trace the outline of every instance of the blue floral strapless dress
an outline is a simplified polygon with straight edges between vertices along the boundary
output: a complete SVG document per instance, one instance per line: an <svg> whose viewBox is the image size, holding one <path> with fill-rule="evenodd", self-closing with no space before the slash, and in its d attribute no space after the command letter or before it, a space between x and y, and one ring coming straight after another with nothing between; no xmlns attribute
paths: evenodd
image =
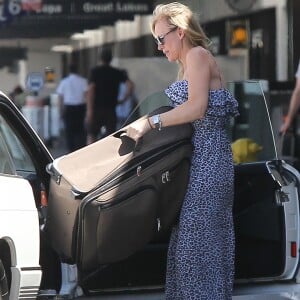
<svg viewBox="0 0 300 300"><path fill-rule="evenodd" d="M189 183L181 211L179 223L172 231L169 247L168 256L166 286L166 300L226 300L232 298L232 289L234 277L234 232L232 211L234 188L234 173L231 147L226 131L226 125L230 117L238 114L238 103L227 89L209 90L208 107L205 118L193 122L194 132L192 141L194 146ZM188 99L188 84L186 80L175 82L164 91L169 98L173 107L181 104Z"/></svg>

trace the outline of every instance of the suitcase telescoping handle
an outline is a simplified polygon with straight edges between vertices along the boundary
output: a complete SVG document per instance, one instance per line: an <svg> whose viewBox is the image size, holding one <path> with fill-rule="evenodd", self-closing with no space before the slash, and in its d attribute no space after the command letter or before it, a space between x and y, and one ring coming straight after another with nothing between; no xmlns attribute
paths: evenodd
<svg viewBox="0 0 300 300"><path fill-rule="evenodd" d="M143 138L141 138L137 141L134 140L128 136L126 130L121 130L117 132L113 135L113 136L122 140L122 145L120 151L124 151L127 152L122 154L126 154L130 152L136 152L140 151L141 148L143 143Z"/></svg>

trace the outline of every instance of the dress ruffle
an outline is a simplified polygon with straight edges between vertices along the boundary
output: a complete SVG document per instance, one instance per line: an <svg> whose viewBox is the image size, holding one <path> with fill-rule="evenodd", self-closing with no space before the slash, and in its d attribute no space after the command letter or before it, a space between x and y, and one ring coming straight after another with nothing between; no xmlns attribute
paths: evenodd
<svg viewBox="0 0 300 300"><path fill-rule="evenodd" d="M239 116L238 107L238 102L233 96L230 91L224 88L221 88L216 90L210 90L208 98L208 106L206 115L211 116L218 116L222 117L233 116ZM170 98L172 105L176 106L181 104L186 101L187 101L188 97L188 83L185 79L180 81L177 81L170 85L165 91L166 95Z"/></svg>

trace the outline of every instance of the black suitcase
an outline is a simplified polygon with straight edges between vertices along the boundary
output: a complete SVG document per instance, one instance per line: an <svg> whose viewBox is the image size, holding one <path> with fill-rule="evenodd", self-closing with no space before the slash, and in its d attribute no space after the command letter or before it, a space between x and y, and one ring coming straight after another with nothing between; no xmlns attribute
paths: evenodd
<svg viewBox="0 0 300 300"><path fill-rule="evenodd" d="M167 231L176 223L189 178L190 159L192 152L191 138L193 130L191 124L184 125L167 127L159 131L155 129L149 131L137 145L124 134L126 127L115 133L79 150L56 159L47 168L51 176L47 221L46 226L50 241L54 249L59 255L63 262L76 263L81 270L91 270L96 268L100 265L119 261L126 258L142 248L160 232ZM161 113L172 108L162 107L152 113Z"/></svg>

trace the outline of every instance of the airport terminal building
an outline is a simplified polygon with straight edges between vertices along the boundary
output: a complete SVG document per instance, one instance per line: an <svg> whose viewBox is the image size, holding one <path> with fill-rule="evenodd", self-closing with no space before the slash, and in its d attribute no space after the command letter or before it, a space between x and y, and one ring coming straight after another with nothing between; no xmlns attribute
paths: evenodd
<svg viewBox="0 0 300 300"><path fill-rule="evenodd" d="M97 55L102 45L110 45L114 52L114 65L127 69L136 86L138 98L143 98L152 92L162 89L176 77L177 71L176 64L171 64L158 52L151 36L149 23L154 5L168 1L133 0L123 1L109 0L105 1L93 0L8 0L0 4L0 23L0 45L1 53L0 64L1 90L7 93L17 84L24 86L28 72L45 72L51 68L53 75L41 93L51 93L56 85L66 73L68 62L74 58L79 61L82 75L87 76L91 67L97 64ZM272 82L293 82L294 74L300 55L300 42L296 38L299 34L300 26L299 22L300 3L296 0L242 0L238 1L224 0L191 0L182 2L187 4L198 14L199 20L212 42L212 51L219 62L227 81L243 79L262 79Z"/></svg>

